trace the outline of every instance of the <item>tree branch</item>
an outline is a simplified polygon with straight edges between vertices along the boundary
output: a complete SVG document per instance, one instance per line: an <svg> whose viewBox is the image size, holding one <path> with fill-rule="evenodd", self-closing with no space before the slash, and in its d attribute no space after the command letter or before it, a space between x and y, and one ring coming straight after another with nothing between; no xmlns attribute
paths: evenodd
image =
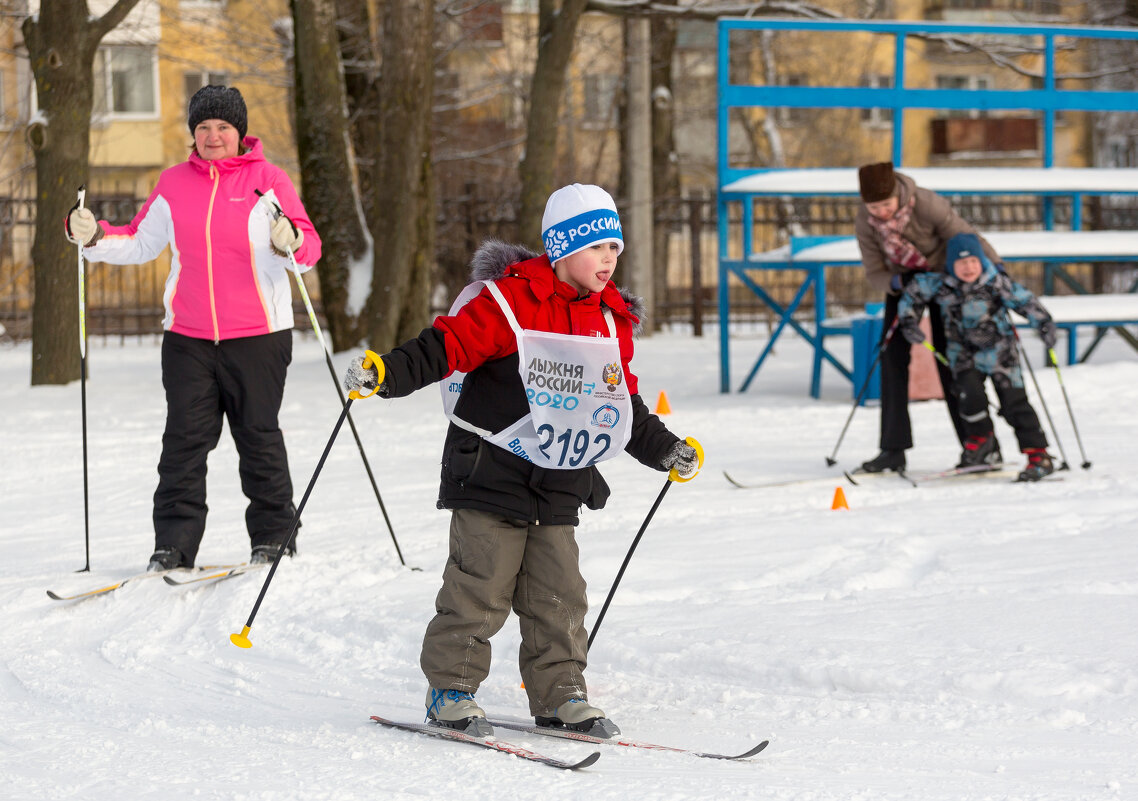
<svg viewBox="0 0 1138 801"><path fill-rule="evenodd" d="M91 24L97 41L101 41L103 37L120 24L139 2L139 0L117 0L114 6Z"/></svg>

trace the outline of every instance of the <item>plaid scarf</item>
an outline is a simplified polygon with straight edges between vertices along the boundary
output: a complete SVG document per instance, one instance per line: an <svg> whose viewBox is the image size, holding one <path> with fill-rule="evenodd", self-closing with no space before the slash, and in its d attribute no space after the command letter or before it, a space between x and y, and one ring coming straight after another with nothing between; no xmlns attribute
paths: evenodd
<svg viewBox="0 0 1138 801"><path fill-rule="evenodd" d="M901 205L891 218L884 220L869 214L869 222L881 237L885 254L889 261L895 263L905 270L926 271L929 266L927 260L902 233L910 222L915 202L915 196L909 198L907 202Z"/></svg>

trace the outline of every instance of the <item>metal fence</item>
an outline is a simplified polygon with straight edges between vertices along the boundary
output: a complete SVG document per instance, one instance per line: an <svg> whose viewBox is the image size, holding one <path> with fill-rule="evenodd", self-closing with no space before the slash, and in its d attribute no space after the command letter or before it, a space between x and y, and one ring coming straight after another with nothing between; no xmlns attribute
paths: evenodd
<svg viewBox="0 0 1138 801"><path fill-rule="evenodd" d="M704 193L656 201L656 327L668 324L687 324L698 336L708 322L718 322L717 212L714 194ZM168 267L168 254L149 264L123 267L94 263L88 265L87 307L89 336L120 342L162 333L162 295ZM445 305L465 282L471 253L488 236L510 241L517 235L513 202L499 197L481 197L472 185L464 195L450 197L439 206L437 255L439 296ZM34 200L13 198L11 193L0 197L0 341L18 341L30 338L34 285L30 254L34 223ZM852 235L858 200L842 198L755 199L754 246L765 251L785 244L790 232L813 235ZM981 230L1041 230L1046 212L1042 199L967 196L950 198L961 215ZM827 273L828 313L839 315L879 300L858 269L834 268ZM1138 230L1138 203L1132 198L1095 198L1084 199L1083 218L1085 228ZM1066 265L1066 272L1090 292L1121 292L1133 289L1138 267L1132 264ZM119 225L128 222L145 199L110 190L90 194L95 215ZM772 323L772 312L752 292L731 278L732 323ZM776 302L788 303L802 282L801 271L766 271L760 281ZM1039 264L1014 264L1013 276L1039 295L1044 291L1044 266ZM1056 199L1050 212L1059 229L1070 223L1070 199ZM305 312L298 298L294 308L300 329L307 326ZM309 286L318 315L320 311L319 290L312 282ZM802 304L802 316L812 315L812 303ZM1055 292L1071 292L1071 287L1057 283ZM732 223L736 228L742 224L738 207Z"/></svg>

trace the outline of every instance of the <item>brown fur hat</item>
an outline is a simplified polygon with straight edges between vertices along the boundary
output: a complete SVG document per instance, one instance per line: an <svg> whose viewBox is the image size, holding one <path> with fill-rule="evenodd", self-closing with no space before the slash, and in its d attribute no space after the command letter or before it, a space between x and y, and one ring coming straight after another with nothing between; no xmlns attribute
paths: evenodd
<svg viewBox="0 0 1138 801"><path fill-rule="evenodd" d="M859 190L862 200L866 203L873 203L888 199L895 192L896 182L892 162L881 162L862 166L858 169Z"/></svg>

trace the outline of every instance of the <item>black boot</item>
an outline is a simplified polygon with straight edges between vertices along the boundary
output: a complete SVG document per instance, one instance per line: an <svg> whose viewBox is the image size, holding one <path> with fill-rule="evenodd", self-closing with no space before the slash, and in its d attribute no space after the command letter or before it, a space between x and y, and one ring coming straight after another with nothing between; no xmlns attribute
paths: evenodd
<svg viewBox="0 0 1138 801"><path fill-rule="evenodd" d="M906 465L905 450L882 450L878 456L871 460L864 462L859 469L861 472L872 473L878 473L888 470L899 471L904 471Z"/></svg>
<svg viewBox="0 0 1138 801"><path fill-rule="evenodd" d="M1045 449L1040 448L1036 449L1025 449L1025 453L1028 457L1028 466L1018 475L1017 480L1022 482L1029 481L1037 481L1054 472L1054 465L1051 457Z"/></svg>
<svg viewBox="0 0 1138 801"><path fill-rule="evenodd" d="M1001 462L1001 456L998 443L993 434L989 433L985 435L974 435L966 438L958 468L965 468L987 466L995 470Z"/></svg>
<svg viewBox="0 0 1138 801"><path fill-rule="evenodd" d="M147 572L154 572L170 570L182 567L188 567L182 553L177 549L170 547L160 547L151 555L147 568Z"/></svg>
<svg viewBox="0 0 1138 801"><path fill-rule="evenodd" d="M250 559L250 564L259 564L275 562L281 547L281 543L262 543L252 547ZM295 555L295 547L290 547L285 550L284 555L290 557Z"/></svg>

